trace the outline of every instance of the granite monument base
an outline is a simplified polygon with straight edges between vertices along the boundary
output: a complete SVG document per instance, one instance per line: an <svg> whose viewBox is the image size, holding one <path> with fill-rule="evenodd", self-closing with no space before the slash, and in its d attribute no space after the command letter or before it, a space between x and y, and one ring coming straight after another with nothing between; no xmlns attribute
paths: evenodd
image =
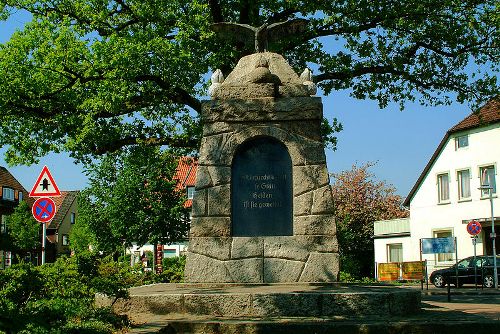
<svg viewBox="0 0 500 334"><path fill-rule="evenodd" d="M126 314L134 323L147 323L154 319L160 319L162 328L168 327L170 323L181 321L185 323L211 323L219 321L258 321L270 321L276 324L281 322L300 321L306 319L333 323L353 319L403 317L420 312L421 295L420 290L385 286L366 286L330 283L258 284L201 284L186 283L182 284L159 284L130 288L130 299L119 299L112 307L117 314ZM97 305L109 305L110 301L100 296L97 300ZM205 333L197 330L192 333Z"/></svg>

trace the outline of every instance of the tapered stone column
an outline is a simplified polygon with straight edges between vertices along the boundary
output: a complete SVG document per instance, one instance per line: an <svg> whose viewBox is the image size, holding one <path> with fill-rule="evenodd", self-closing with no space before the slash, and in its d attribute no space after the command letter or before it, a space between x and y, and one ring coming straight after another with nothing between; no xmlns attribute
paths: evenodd
<svg viewBox="0 0 500 334"><path fill-rule="evenodd" d="M315 85L296 74L282 56L272 53L258 53L242 58L226 80L213 86L211 90L213 99L202 103L203 136L198 167L185 275L187 282L270 283L275 282L332 282L338 279L339 258L332 197L320 129L322 114L321 98L312 96Z"/></svg>

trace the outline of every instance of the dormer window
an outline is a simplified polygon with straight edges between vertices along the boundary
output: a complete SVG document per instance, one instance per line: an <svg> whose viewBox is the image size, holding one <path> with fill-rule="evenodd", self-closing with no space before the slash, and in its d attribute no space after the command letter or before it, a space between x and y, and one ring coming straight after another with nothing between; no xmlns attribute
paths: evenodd
<svg viewBox="0 0 500 334"><path fill-rule="evenodd" d="M463 148L467 147L469 146L468 139L468 135L463 135L465 136L459 136L455 138L455 145L457 150Z"/></svg>
<svg viewBox="0 0 500 334"><path fill-rule="evenodd" d="M5 187L3 187L2 195L2 199L7 200L14 201L14 196L15 194L14 189Z"/></svg>
<svg viewBox="0 0 500 334"><path fill-rule="evenodd" d="M187 198L189 199L193 199L194 195L194 193L195 187L190 186L192 187L187 187Z"/></svg>

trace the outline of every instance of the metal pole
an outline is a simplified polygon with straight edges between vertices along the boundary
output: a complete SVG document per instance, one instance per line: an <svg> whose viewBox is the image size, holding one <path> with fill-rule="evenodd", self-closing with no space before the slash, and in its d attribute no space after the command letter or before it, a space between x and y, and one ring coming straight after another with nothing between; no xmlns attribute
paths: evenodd
<svg viewBox="0 0 500 334"><path fill-rule="evenodd" d="M492 246L494 270L494 285L495 289L498 289L498 273L497 269L496 248L496 238L494 222L493 198L493 188L491 185L489 188L489 194L491 210L491 214L492 238Z"/></svg>
<svg viewBox="0 0 500 334"><path fill-rule="evenodd" d="M43 225L42 230L43 230L42 237L42 253L41 264L44 265L45 263L45 255L46 237L46 225L45 223L41 224Z"/></svg>
<svg viewBox="0 0 500 334"><path fill-rule="evenodd" d="M456 280L456 287L458 290L459 286L458 268L458 256L457 243L457 239L455 236L454 241L455 251L456 265L455 263Z"/></svg>
<svg viewBox="0 0 500 334"><path fill-rule="evenodd" d="M475 288L477 291L477 270L476 253L477 235L474 235L472 238L472 240L474 248L474 274Z"/></svg>

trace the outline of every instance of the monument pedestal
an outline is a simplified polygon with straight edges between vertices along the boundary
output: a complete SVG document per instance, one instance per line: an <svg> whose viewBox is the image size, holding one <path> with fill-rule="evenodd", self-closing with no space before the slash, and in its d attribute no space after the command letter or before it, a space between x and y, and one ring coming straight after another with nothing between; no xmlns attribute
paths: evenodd
<svg viewBox="0 0 500 334"><path fill-rule="evenodd" d="M188 321L212 321L218 319L246 321L267 319L277 321L309 318L318 321L344 321L350 319L405 316L418 313L420 309L420 290L383 286L359 286L348 284L314 284L310 283L278 284L200 284L187 283L183 284L159 284L130 288L130 299L119 299L113 307L116 313L129 315L135 322L141 322L141 317L161 316L165 322L181 320Z"/></svg>

